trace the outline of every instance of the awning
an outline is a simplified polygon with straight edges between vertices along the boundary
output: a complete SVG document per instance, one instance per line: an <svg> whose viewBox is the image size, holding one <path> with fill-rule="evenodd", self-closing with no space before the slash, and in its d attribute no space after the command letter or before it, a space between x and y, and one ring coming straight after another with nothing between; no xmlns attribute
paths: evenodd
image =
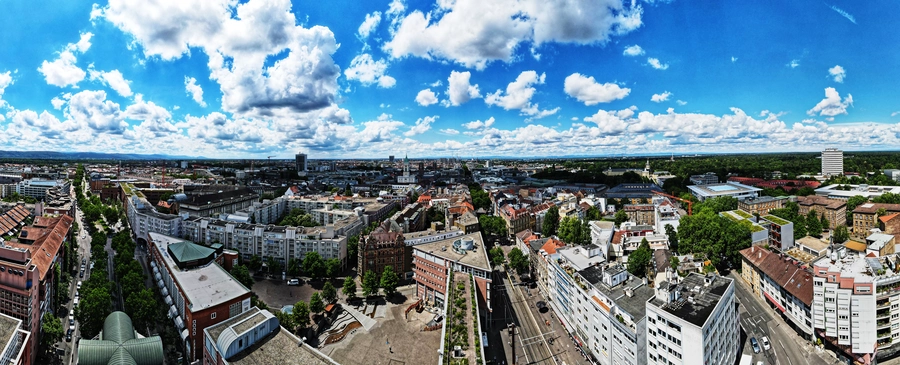
<svg viewBox="0 0 900 365"><path fill-rule="evenodd" d="M157 269L157 266L155 261L151 261L151 265L153 269Z"/></svg>
<svg viewBox="0 0 900 365"><path fill-rule="evenodd" d="M764 292L765 297L777 307L780 311L785 312L785 308L767 293L764 290L763 294Z"/></svg>
<svg viewBox="0 0 900 365"><path fill-rule="evenodd" d="M155 275L159 275L159 270L154 266L152 269L152 270L154 274Z"/></svg>
<svg viewBox="0 0 900 365"><path fill-rule="evenodd" d="M175 324L179 331L180 331L186 328L184 328L184 323L180 316L175 316L174 320Z"/></svg>
<svg viewBox="0 0 900 365"><path fill-rule="evenodd" d="M164 300L167 305L171 305L173 304L171 296L167 295L166 295L164 299Z"/></svg>
<svg viewBox="0 0 900 365"><path fill-rule="evenodd" d="M161 290L161 295L166 296L170 295L169 294L168 291L166 287L162 287ZM169 304L171 304L170 302Z"/></svg>
<svg viewBox="0 0 900 365"><path fill-rule="evenodd" d="M174 305L171 305L168 313L169 318L172 318L176 316L177 315L177 311Z"/></svg>
<svg viewBox="0 0 900 365"><path fill-rule="evenodd" d="M161 281L161 275L158 273L155 274L155 279L159 281L160 279Z"/></svg>
<svg viewBox="0 0 900 365"><path fill-rule="evenodd" d="M157 283L157 285L161 288L165 287L164 286L164 284L162 280L158 280Z"/></svg>
<svg viewBox="0 0 900 365"><path fill-rule="evenodd" d="M186 340L188 336L189 332L188 329L184 329L181 333L181 336L182 340Z"/></svg>

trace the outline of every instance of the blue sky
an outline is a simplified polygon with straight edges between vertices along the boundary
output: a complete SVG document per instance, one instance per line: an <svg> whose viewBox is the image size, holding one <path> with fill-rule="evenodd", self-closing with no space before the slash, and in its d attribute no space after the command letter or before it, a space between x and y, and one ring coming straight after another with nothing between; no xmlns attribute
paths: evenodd
<svg viewBox="0 0 900 365"><path fill-rule="evenodd" d="M412 157L451 156L540 156L710 152L813 151L832 146L848 150L896 149L900 144L900 102L898 94L900 54L895 35L900 2L721 2L584 0L294 1L167 0L90 3L51 0L44 3L2 0L0 8L0 149L158 153L227 158L278 156L285 159L302 150L314 158L376 157L408 154Z"/></svg>

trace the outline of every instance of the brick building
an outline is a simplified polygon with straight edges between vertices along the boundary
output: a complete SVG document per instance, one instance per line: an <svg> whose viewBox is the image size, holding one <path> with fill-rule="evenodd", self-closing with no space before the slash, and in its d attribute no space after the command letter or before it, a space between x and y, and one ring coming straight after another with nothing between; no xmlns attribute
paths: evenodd
<svg viewBox="0 0 900 365"><path fill-rule="evenodd" d="M761 196L759 197L746 199L738 201L738 209L742 210L751 214L764 215L768 214L772 209L779 209L784 207L785 198L780 198L765 196Z"/></svg>
<svg viewBox="0 0 900 365"><path fill-rule="evenodd" d="M799 214L806 216L810 210L815 210L820 216L824 215L829 223L829 229L834 229L838 226L842 225L846 225L846 202L841 200L831 199L823 196L811 195L813 196L798 197L797 202L799 206Z"/></svg>
<svg viewBox="0 0 900 365"><path fill-rule="evenodd" d="M214 249L177 238L150 232L148 242L152 269L155 283L159 286L165 302L169 306L168 315L173 320L186 349L188 362L199 360L203 356L204 329L236 316L250 309L250 291L234 278L214 260L224 252L220 249Z"/></svg>
<svg viewBox="0 0 900 365"><path fill-rule="evenodd" d="M389 221L385 221L367 236L361 237L358 247L359 256L358 265L358 272L361 277L371 269L379 278L386 266L392 266L395 273L404 273L410 270L410 260L407 260L406 247L403 233L396 227L392 227Z"/></svg>
<svg viewBox="0 0 900 365"><path fill-rule="evenodd" d="M648 225L652 226L655 225L655 206L652 204L630 204L624 206L624 210L628 216L628 221L637 223L639 225Z"/></svg>
<svg viewBox="0 0 900 365"><path fill-rule="evenodd" d="M878 218L879 211L889 214L894 213L900 213L900 204L891 204L873 203L867 202L856 207L852 212L853 218L853 226L852 233L858 237L867 237L870 229L879 227Z"/></svg>
<svg viewBox="0 0 900 365"><path fill-rule="evenodd" d="M438 306L443 307L447 292L446 284L449 276L456 272L470 273L474 276L477 289L482 305L487 305L488 310L491 309L489 296L492 270L480 231L459 237L413 246L413 264L418 298Z"/></svg>

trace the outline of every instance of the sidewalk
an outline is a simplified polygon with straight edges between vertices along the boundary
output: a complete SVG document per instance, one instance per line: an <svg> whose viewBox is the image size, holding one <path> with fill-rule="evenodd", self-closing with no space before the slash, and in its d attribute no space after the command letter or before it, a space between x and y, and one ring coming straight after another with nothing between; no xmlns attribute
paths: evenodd
<svg viewBox="0 0 900 365"><path fill-rule="evenodd" d="M351 315L364 327L366 331L370 331L372 327L374 327L377 322L376 320L370 317L365 315L357 310L353 307L349 305L343 307L347 312Z"/></svg>
<svg viewBox="0 0 900 365"><path fill-rule="evenodd" d="M781 315L775 312L770 312L772 319L766 323L770 331L780 330L789 335L788 336L802 352L806 358L808 364L831 364L838 365L843 364L832 351L820 348L807 341L802 339L788 323L783 319ZM740 285L748 292L752 293L752 290L739 274L733 272L731 278ZM751 295L752 300L756 301L765 308L769 308L768 304L764 302L761 298Z"/></svg>

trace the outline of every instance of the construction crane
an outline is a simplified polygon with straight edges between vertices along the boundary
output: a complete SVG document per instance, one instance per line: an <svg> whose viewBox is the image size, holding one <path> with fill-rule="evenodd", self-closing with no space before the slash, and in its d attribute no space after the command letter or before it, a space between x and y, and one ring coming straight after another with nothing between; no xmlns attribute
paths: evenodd
<svg viewBox="0 0 900 365"><path fill-rule="evenodd" d="M692 215L692 206L693 202L692 201L673 196L662 192L653 191L653 193L659 195L675 199L682 202L687 203L688 209L688 215Z"/></svg>

